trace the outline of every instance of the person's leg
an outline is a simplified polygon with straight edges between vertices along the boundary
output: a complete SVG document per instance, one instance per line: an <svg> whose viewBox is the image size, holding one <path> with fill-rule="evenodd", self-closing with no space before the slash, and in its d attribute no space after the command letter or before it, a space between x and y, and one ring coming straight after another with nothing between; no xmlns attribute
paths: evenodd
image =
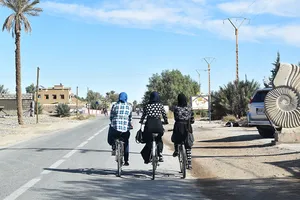
<svg viewBox="0 0 300 200"><path fill-rule="evenodd" d="M186 148L187 159L188 169L192 169L192 163L191 148L189 147Z"/></svg>
<svg viewBox="0 0 300 200"><path fill-rule="evenodd" d="M163 137L159 136L156 138L157 146L158 144L158 148L157 151L158 149L159 162L163 162L163 158L162 154L163 150L163 143L162 138Z"/></svg>
<svg viewBox="0 0 300 200"><path fill-rule="evenodd" d="M174 142L174 150L173 157L177 157L178 155L178 144L175 144Z"/></svg>
<svg viewBox="0 0 300 200"><path fill-rule="evenodd" d="M150 158L152 146L152 142L150 141L148 142L147 142L141 152L141 154L144 160L144 163L147 164L150 162Z"/></svg>
<svg viewBox="0 0 300 200"><path fill-rule="evenodd" d="M122 134L122 136L124 143L124 158L125 164L123 165L128 166L129 164L129 141L130 133L129 131L127 132Z"/></svg>

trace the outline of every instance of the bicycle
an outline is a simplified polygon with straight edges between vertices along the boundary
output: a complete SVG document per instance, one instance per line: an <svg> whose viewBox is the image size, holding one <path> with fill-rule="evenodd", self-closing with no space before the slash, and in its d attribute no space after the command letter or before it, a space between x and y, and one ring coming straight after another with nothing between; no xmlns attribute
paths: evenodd
<svg viewBox="0 0 300 200"><path fill-rule="evenodd" d="M157 146L158 144L156 142L156 138L158 135L158 133L153 133L152 136L153 136L152 149L151 153L152 165L152 180L155 180L155 172L157 168L159 159L158 156L158 150Z"/></svg>
<svg viewBox="0 0 300 200"><path fill-rule="evenodd" d="M183 141L182 143L178 145L178 156L180 167L180 173L182 173L182 178L185 179L186 177L187 160L187 156L185 146Z"/></svg>
<svg viewBox="0 0 300 200"><path fill-rule="evenodd" d="M121 177L122 168L124 161L123 162L124 152L124 143L121 139L117 139L115 140L116 150L116 154L117 170L117 176L120 177Z"/></svg>

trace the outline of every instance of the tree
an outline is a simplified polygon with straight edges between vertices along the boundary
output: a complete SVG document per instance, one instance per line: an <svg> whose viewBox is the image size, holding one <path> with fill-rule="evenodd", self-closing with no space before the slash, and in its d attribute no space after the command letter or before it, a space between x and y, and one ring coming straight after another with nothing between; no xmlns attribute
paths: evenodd
<svg viewBox="0 0 300 200"><path fill-rule="evenodd" d="M3 86L5 85L0 85L0 94L7 94L8 93L8 89Z"/></svg>
<svg viewBox="0 0 300 200"><path fill-rule="evenodd" d="M99 92L95 92L91 90L89 90L87 94L87 96L86 100L90 103L93 101L97 101L101 99L102 97L100 93Z"/></svg>
<svg viewBox="0 0 300 200"><path fill-rule="evenodd" d="M247 81L239 81L237 85L235 83L231 82L224 86L219 88L219 91L215 92L212 92L212 102L213 118L215 119L219 119L227 115L233 115L238 117L238 118L246 115L248 107L248 103L250 102L250 99L255 90L259 89L259 83L253 80L251 81L245 80Z"/></svg>
<svg viewBox="0 0 300 200"><path fill-rule="evenodd" d="M276 60L271 64L275 67L271 70L271 76L269 78L269 85L268 83L264 83L265 88L266 87L269 87L274 86L273 83L275 77L279 69L280 65L280 54L281 53L277 52L277 55Z"/></svg>
<svg viewBox="0 0 300 200"><path fill-rule="evenodd" d="M24 27L25 32L31 32L31 27L30 23L25 15L32 16L39 16L39 13L42 12L42 8L34 7L41 1L37 0L0 0L0 5L9 8L14 12L8 16L4 22L2 30L3 32L6 28L7 31L12 32L12 37L15 38L15 43L16 47L15 52L15 57L16 79L16 90L17 108L18 122L21 126L23 123L22 95L21 82L21 54L20 49L21 41L20 43L22 24Z"/></svg>
<svg viewBox="0 0 300 200"><path fill-rule="evenodd" d="M137 105L137 101L135 99L133 102L133 111L136 111Z"/></svg>
<svg viewBox="0 0 300 200"><path fill-rule="evenodd" d="M34 94L36 90L35 86L32 82L32 84L26 87L26 93L29 93Z"/></svg>
<svg viewBox="0 0 300 200"><path fill-rule="evenodd" d="M143 100L143 104L146 104L149 100L150 94L152 91L156 91L160 94L161 102L166 105L169 105L171 109L173 108L174 104L178 103L177 102L177 98L178 94L182 92L183 93L189 98L194 95L196 95L199 91L199 87L197 82L193 80L192 80L190 76L184 75L178 70L168 70L164 71L160 74L155 74L149 79L149 83L147 86L147 90L144 95Z"/></svg>
<svg viewBox="0 0 300 200"><path fill-rule="evenodd" d="M117 102L119 97L119 94L112 90L112 91L106 93L106 97L110 103L113 102Z"/></svg>

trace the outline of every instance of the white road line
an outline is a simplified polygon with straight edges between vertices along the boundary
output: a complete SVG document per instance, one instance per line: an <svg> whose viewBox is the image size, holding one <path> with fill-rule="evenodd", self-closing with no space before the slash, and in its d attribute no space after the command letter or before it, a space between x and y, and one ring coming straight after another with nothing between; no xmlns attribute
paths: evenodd
<svg viewBox="0 0 300 200"><path fill-rule="evenodd" d="M84 141L84 142L77 146L77 148L80 148L84 146L88 143L88 141Z"/></svg>
<svg viewBox="0 0 300 200"><path fill-rule="evenodd" d="M98 135L106 129L109 127L107 126L106 126L100 130L96 133L93 135L96 136Z"/></svg>
<svg viewBox="0 0 300 200"><path fill-rule="evenodd" d="M58 167L60 165L66 160L62 159L60 160L59 160L50 166L49 169L54 169ZM48 174L52 171L48 170L44 170L41 174L43 175Z"/></svg>
<svg viewBox="0 0 300 200"><path fill-rule="evenodd" d="M79 150L74 149L72 150L63 157L64 158L66 159L70 157Z"/></svg>
<svg viewBox="0 0 300 200"><path fill-rule="evenodd" d="M90 139L89 137L87 141L93 140L92 139L96 136L91 136Z"/></svg>
<svg viewBox="0 0 300 200"><path fill-rule="evenodd" d="M35 184L41 180L41 178L35 178L31 180L25 184L15 191L10 195L3 200L14 200L16 199L30 188L34 186Z"/></svg>
<svg viewBox="0 0 300 200"><path fill-rule="evenodd" d="M42 179L40 178L34 178L22 186L7 197L3 200L14 200L16 199L25 192L32 187L38 182ZM65 159L62 159L59 160L50 166L49 169L54 169L61 165L65 160L66 159L71 157L72 155L78 151L77 149L73 149L64 156ZM78 146L77 148L81 148L82 147L88 143L88 141L92 140L94 137L98 135L103 131L109 127L107 126L106 126L100 130L92 136L86 141L85 141ZM41 174L43 175L48 174L52 171L48 170L43 170Z"/></svg>

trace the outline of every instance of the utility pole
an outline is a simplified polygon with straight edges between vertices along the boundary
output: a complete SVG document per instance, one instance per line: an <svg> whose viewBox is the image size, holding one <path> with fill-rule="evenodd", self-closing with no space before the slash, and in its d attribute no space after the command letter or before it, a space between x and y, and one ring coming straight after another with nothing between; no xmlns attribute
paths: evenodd
<svg viewBox="0 0 300 200"><path fill-rule="evenodd" d="M209 121L211 124L211 84L210 75L211 65L210 67L211 63L216 59L212 57L205 57L207 58L203 58L208 65L208 102L209 106L208 104L209 113L208 111L209 117Z"/></svg>
<svg viewBox="0 0 300 200"><path fill-rule="evenodd" d="M235 29L236 43L236 81L235 79L236 83L237 84L239 80L239 72L238 55L239 51L238 50L238 32L240 27L246 20L249 21L249 19L242 17L237 17L235 18L227 18L226 20L228 20L234 28ZM239 25L232 22L232 19L236 19L237 22L238 19L242 19L241 23ZM225 20L223 22L224 23Z"/></svg>
<svg viewBox="0 0 300 200"><path fill-rule="evenodd" d="M39 73L40 69L41 68L37 67L37 77L36 92L36 101L35 105L36 111L36 123L38 123L38 114L39 116L38 110L39 112L38 107L38 97L39 93L38 95L39 91Z"/></svg>
<svg viewBox="0 0 300 200"><path fill-rule="evenodd" d="M198 73L199 81L199 93L201 96L201 84L200 73L197 69L196 72Z"/></svg>
<svg viewBox="0 0 300 200"><path fill-rule="evenodd" d="M76 115L78 119L78 87L77 85L76 92Z"/></svg>

